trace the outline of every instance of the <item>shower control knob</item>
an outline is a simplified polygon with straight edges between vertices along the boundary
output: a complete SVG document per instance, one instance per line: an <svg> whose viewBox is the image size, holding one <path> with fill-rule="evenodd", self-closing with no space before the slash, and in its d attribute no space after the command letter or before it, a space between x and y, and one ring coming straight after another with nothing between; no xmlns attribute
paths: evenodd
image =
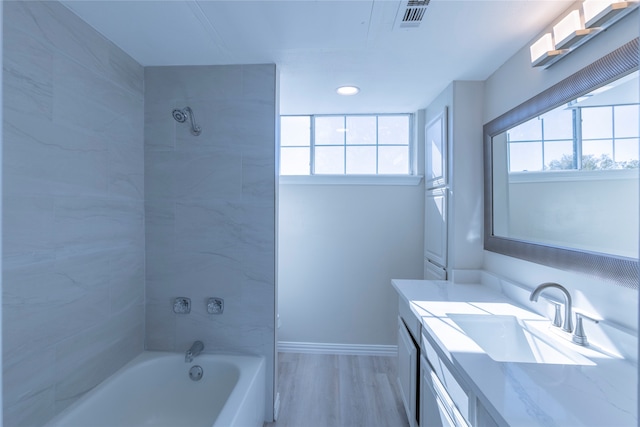
<svg viewBox="0 0 640 427"><path fill-rule="evenodd" d="M210 314L222 314L224 310L224 300L221 298L209 298L207 302L207 312Z"/></svg>

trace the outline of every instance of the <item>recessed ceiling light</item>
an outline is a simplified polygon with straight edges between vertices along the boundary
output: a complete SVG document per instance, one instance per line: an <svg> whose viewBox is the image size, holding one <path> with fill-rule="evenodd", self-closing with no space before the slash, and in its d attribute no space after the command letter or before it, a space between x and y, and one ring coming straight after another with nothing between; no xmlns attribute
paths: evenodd
<svg viewBox="0 0 640 427"><path fill-rule="evenodd" d="M360 90L358 87L354 86L341 86L336 89L336 92L341 95L348 96L352 95L356 95Z"/></svg>

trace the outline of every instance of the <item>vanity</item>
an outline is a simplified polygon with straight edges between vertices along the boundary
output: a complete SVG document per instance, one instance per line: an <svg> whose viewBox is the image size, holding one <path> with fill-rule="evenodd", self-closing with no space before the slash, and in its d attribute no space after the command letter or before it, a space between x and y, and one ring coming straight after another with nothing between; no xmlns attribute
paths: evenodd
<svg viewBox="0 0 640 427"><path fill-rule="evenodd" d="M401 393L411 426L472 426L483 427L506 426L637 426L636 386L637 365L621 354L591 346L580 346L571 342L571 335L555 331L549 319L525 307L489 280L481 280L477 283L465 284L448 281L414 280L393 280L392 285L399 295L398 321L399 325L398 372ZM546 304L542 297L538 304Z"/></svg>

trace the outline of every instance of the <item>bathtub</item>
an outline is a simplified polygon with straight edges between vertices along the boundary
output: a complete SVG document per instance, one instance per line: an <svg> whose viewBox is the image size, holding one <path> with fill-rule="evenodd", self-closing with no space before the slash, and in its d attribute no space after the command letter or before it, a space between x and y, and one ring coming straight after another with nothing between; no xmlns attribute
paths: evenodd
<svg viewBox="0 0 640 427"><path fill-rule="evenodd" d="M143 352L122 368L53 419L47 426L54 427L122 427L154 426L171 427L259 427L263 425L265 409L265 360L260 357L201 354L190 363L185 363L183 354L160 352ZM194 382L189 375L190 369L196 365L202 366L202 378Z"/></svg>

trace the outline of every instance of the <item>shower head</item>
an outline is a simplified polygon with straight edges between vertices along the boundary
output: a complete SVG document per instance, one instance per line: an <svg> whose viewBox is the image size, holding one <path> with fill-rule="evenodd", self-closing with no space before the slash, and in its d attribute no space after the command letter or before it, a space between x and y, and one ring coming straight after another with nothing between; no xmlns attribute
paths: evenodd
<svg viewBox="0 0 640 427"><path fill-rule="evenodd" d="M193 112L189 106L182 109L175 109L172 111L172 115L175 120L180 123L184 123L189 117L191 128L190 130L193 135L197 136L201 134L202 129L196 124Z"/></svg>
<svg viewBox="0 0 640 427"><path fill-rule="evenodd" d="M180 123L184 123L186 121L187 115L185 111L180 109L174 109L172 113L173 117L176 121Z"/></svg>

